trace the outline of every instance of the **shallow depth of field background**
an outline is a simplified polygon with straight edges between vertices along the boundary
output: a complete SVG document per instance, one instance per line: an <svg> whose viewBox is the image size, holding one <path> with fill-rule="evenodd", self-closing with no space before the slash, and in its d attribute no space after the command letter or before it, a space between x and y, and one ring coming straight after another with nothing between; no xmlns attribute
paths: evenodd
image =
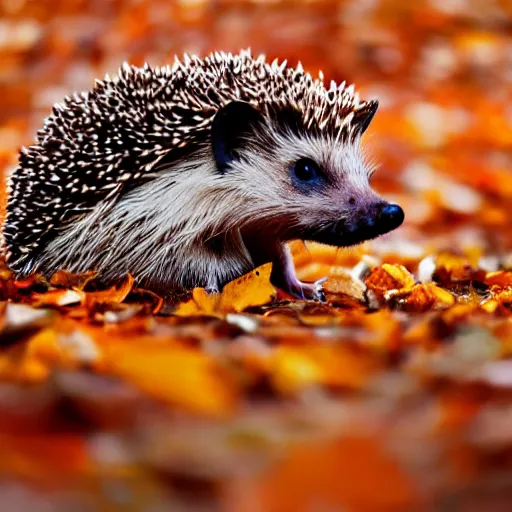
<svg viewBox="0 0 512 512"><path fill-rule="evenodd" d="M512 352L510 328L505 312L494 332L496 317L488 316L475 328L469 308L479 308L480 295L461 315L457 305L444 316L427 313L421 318L386 309L374 315L344 318L345 309L337 310L339 345L326 343L319 356L344 400L333 399L320 384L292 402L285 387L318 377L306 362L318 339L327 339L322 317L286 316L264 325L263 334L241 335L226 323L184 324L165 319L143 318L119 329L129 343L136 334L150 344L150 333L169 336L170 379L191 367L193 377L183 385L183 395L192 386L200 403L216 412L217 401L231 411L233 394L238 414L227 425L191 422L179 407L163 411L147 401L140 391L87 371L54 375L44 366L41 387L21 387L1 381L0 430L0 512L86 512L100 510L271 512L300 512L289 503L301 503L301 511L326 512L323 502L309 504L308 485L351 512L425 510L413 504L434 501L432 510L495 511L511 510L510 366L496 378L506 381L500 390L465 381L467 360L479 364ZM238 52L242 48L302 65L315 75L321 68L327 80L354 82L363 98L378 98L381 106L364 140L370 157L380 164L373 184L388 199L403 205L407 220L400 229L363 247L371 255L406 264L447 249L486 269L511 268L512 228L512 3L508 0L426 0L256 1L0 0L0 170L5 177L14 168L19 147L30 143L54 103L76 90L90 89L96 79L115 72L124 59L135 64L165 65L184 52L202 55L215 50ZM218 377L216 363L230 360L259 376L260 355L276 354L290 380L266 381L252 389L243 372ZM344 438L295 452L290 462L282 454L298 439L308 439L318 432L331 436L342 424L346 435L367 433L371 442ZM111 331L84 323L76 342L106 348ZM183 352L185 366L170 357L180 335L190 344ZM406 354L408 347L419 347L411 369ZM376 368L382 373L375 383L367 376ZM44 352L51 343L40 337L38 347ZM499 303L509 314L511 298ZM117 340L114 346L122 356L125 346ZM342 356L331 365L331 349ZM321 266L302 277L324 273ZM0 356L0 372L10 368ZM431 370L435 378L422 388ZM459 316L467 323L458 331Z"/></svg>

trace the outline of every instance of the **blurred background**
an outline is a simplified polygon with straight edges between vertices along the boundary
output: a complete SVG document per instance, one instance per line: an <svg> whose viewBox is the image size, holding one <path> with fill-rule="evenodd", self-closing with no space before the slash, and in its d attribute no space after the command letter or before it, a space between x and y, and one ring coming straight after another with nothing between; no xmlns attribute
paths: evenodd
<svg viewBox="0 0 512 512"><path fill-rule="evenodd" d="M173 62L174 55L188 52L202 55L213 50L237 51L246 47L296 64L299 59L312 74L322 69L327 80L354 82L364 97L377 97L382 105L368 133L368 151L381 166L374 180L377 189L402 203L408 217L404 228L375 244L374 251L396 251L416 259L429 250L449 247L480 254L485 251L502 252L510 247L512 221L506 207L512 193L512 177L510 173L512 134L512 3L508 0L387 0L293 1L181 0L0 0L0 166L6 173L14 165L18 146L30 143L52 105L71 92L90 88L94 79L116 71L122 61L160 65Z"/></svg>
<svg viewBox="0 0 512 512"><path fill-rule="evenodd" d="M134 64L165 65L184 52L202 55L214 50L238 52L242 47L303 65L314 74L323 69L325 78L355 83L363 98L378 97L381 106L364 140L370 155L381 166L374 177L375 188L404 207L407 222L397 231L364 247L372 254L413 264L434 251L445 250L462 253L491 271L499 262L511 268L512 222L509 205L512 197L512 2L508 0L342 0L338 1L226 0L0 0L0 171L5 177L16 164L18 147L30 144L53 104L74 91L89 89L96 78L115 73L124 59ZM281 473L270 471L254 486L247 475L258 473L264 460L279 460L279 448L319 427L329 432L348 418L346 405L329 410L321 400L305 407L311 415L307 426L302 415L286 409L243 411L228 430L208 424L191 425L176 413L160 423L160 409L146 420L146 405L137 393L84 373L58 379L32 393L6 384L0 391L4 410L14 410L9 425L34 431L27 437L0 433L0 475L15 473L44 484L49 463L62 484L49 498L7 479L0 482L0 511L82 512L101 510L224 510L235 512L296 512L289 504L302 502L299 472L310 467L306 481L349 497L346 510L365 510L363 497L375 490L387 510L416 510L409 480L384 463L379 446L354 441L299 451ZM351 405L350 413L371 431L390 429L388 449L418 475L425 497L434 489L441 494L455 481L464 489L470 469L477 472L477 464L459 443L456 428L462 428L474 407L473 398L487 396L479 387L444 400L455 407L441 419L443 402L432 401L424 410L407 409L408 395L420 392L404 373L399 389L392 378L385 385L390 401ZM485 438L477 428L470 440L484 444L485 453L479 461L483 467L510 463L510 426L506 433L497 407L487 410L480 428L493 434ZM484 494L466 486L463 508L453 508L457 496L449 495L436 510L510 510L510 484L493 503L496 480L492 479ZM85 417L96 430L82 443L70 434L70 424L45 424L52 436L52 448L34 427L64 406L74 429ZM376 351L400 333L403 316L368 318ZM82 495L67 496L77 474L86 476ZM201 335L230 337L225 327L214 326ZM282 507L260 508L257 501L268 495ZM434 443L430 435L446 427L446 438ZM409 414L405 420L386 416L396 410ZM213 494L225 505L222 509L211 506ZM494 457L493 446L505 442L504 450ZM300 327L292 326L289 335L292 344ZM200 338L191 326L182 336ZM360 460L370 461L371 472L361 469ZM143 418L132 425L132 408ZM112 435L129 423L129 434ZM144 470L132 461L143 460ZM347 464L338 466L338 454ZM349 434L355 425L347 420ZM265 437L257 429L265 425ZM300 335L310 340L310 331Z"/></svg>

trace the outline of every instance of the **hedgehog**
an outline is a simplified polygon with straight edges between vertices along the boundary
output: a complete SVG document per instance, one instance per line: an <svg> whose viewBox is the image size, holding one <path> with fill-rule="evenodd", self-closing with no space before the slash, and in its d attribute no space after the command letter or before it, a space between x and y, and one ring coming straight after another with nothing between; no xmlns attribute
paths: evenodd
<svg viewBox="0 0 512 512"><path fill-rule="evenodd" d="M2 232L6 263L21 278L36 272L48 276L62 268L78 274L92 269L103 282L113 282L130 273L140 286L168 296L200 286L215 293L230 281L266 263L272 262L271 283L291 296L310 299L319 298L320 283L303 283L296 276L288 242L297 238L345 248L379 236L400 226L405 216L400 206L384 201L369 185L374 168L367 160L360 140L378 109L378 100L362 101L352 85L332 83L326 86L322 72L315 78L299 63L295 68L277 60L269 63L264 54L254 58L249 49L236 54L216 52L202 58L187 55L164 67L122 65L116 76L98 80L90 91L70 96L55 105L32 146L20 149L19 162L8 180L8 202Z"/></svg>

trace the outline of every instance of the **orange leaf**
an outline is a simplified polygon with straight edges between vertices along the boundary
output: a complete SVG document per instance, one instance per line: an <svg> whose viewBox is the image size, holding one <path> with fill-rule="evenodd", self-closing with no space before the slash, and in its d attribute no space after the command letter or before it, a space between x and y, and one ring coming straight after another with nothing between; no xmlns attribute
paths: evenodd
<svg viewBox="0 0 512 512"><path fill-rule="evenodd" d="M11 350L0 355L0 380L10 381L24 383L37 383L46 380L50 373L48 366L42 361L36 358L28 357L22 352L15 350Z"/></svg>
<svg viewBox="0 0 512 512"><path fill-rule="evenodd" d="M83 289L90 281L96 277L97 272L93 271L89 271L83 274L74 274L65 270L59 270L53 274L50 280L50 283L52 286L64 288L75 288L79 290L83 290Z"/></svg>
<svg viewBox="0 0 512 512"><path fill-rule="evenodd" d="M328 276L330 274L333 267L348 266L352 266L358 263L364 253L364 245L347 249L330 246L313 242L305 242L297 240L290 243L290 248L298 276L301 280L312 281Z"/></svg>
<svg viewBox="0 0 512 512"><path fill-rule="evenodd" d="M467 281L471 280L473 274L473 270L469 261L467 258L450 253L445 252L440 254L436 257L436 270L434 273L434 279L439 282L444 283Z"/></svg>
<svg viewBox="0 0 512 512"><path fill-rule="evenodd" d="M365 280L366 285L377 294L377 296L381 299L385 292L392 290L411 289L415 284L415 280L411 273L402 265L396 264L384 264L380 267L374 268Z"/></svg>
<svg viewBox="0 0 512 512"><path fill-rule="evenodd" d="M27 345L26 353L27 357L31 357L47 363L54 363L61 360L62 350L59 344L57 332L51 328L47 328L40 331L30 339Z"/></svg>
<svg viewBox="0 0 512 512"><path fill-rule="evenodd" d="M19 289L26 290L24 289L29 289L35 286L40 285L47 285L45 278L37 274L35 274L23 279L18 279L14 281L14 286Z"/></svg>
<svg viewBox="0 0 512 512"><path fill-rule="evenodd" d="M0 450L2 454L0 461L0 473L28 479L37 482L48 483L57 486L63 486L63 480L82 474L88 468L89 464L86 448L83 439L75 435L60 433L56 435L14 435L0 434Z"/></svg>
<svg viewBox="0 0 512 512"><path fill-rule="evenodd" d="M512 287L512 271L497 271L495 272L489 272L485 277L484 282L495 292L499 291L503 289Z"/></svg>
<svg viewBox="0 0 512 512"><path fill-rule="evenodd" d="M449 292L439 287L433 283L417 284L412 289L408 289L395 291L391 291L386 295L386 299L391 302L396 304L404 310L418 312L446 308L455 305L455 297Z"/></svg>
<svg viewBox="0 0 512 512"><path fill-rule="evenodd" d="M312 385L323 385L346 388L358 388L365 382L374 365L362 354L358 354L342 346L330 346L318 345L298 348L283 346L277 347L272 357L271 370L272 379L276 387L283 393L293 393Z"/></svg>
<svg viewBox="0 0 512 512"><path fill-rule="evenodd" d="M296 447L289 452L285 459L257 480L250 482L244 486L243 500L260 505L249 510L271 512L307 512L315 510L389 511L404 512L412 510L421 510L422 502L412 480L401 470L399 466L385 451L376 440L356 436L325 442L311 443ZM244 503L234 503L231 499L227 511L246 510ZM228 498L237 497L236 488L228 489ZM235 481L234 486L240 484Z"/></svg>
<svg viewBox="0 0 512 512"><path fill-rule="evenodd" d="M91 308L99 304L117 304L124 301L132 289L134 283L134 279L129 273L123 281L106 290L91 292L85 292L85 298L83 303L87 308Z"/></svg>
<svg viewBox="0 0 512 512"><path fill-rule="evenodd" d="M318 262L316 261L300 266L297 270L297 275L300 280L306 282L314 282L320 279L324 278L332 273L333 268L332 264Z"/></svg>
<svg viewBox="0 0 512 512"><path fill-rule="evenodd" d="M106 368L110 368L114 373L132 382L146 392L166 402L193 412L214 415L224 415L233 409L236 399L236 390L233 386L228 374L219 367L213 359L198 351L178 346L149 346L119 345L118 349L110 352Z"/></svg>

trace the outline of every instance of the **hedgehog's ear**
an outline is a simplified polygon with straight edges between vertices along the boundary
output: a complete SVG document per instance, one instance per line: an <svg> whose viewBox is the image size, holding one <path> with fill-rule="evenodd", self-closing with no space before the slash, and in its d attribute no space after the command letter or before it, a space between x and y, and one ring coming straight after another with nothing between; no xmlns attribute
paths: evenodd
<svg viewBox="0 0 512 512"><path fill-rule="evenodd" d="M227 169L232 160L236 158L248 135L254 132L256 126L262 122L263 118L262 114L259 110L248 103L239 101L233 101L220 109L216 114L214 118L211 130L212 144L213 153L219 172L224 173Z"/></svg>
<svg viewBox="0 0 512 512"><path fill-rule="evenodd" d="M355 113L354 116L353 124L356 134L361 135L365 132L373 118L378 109L379 104L377 100L372 100L363 105L365 106Z"/></svg>

